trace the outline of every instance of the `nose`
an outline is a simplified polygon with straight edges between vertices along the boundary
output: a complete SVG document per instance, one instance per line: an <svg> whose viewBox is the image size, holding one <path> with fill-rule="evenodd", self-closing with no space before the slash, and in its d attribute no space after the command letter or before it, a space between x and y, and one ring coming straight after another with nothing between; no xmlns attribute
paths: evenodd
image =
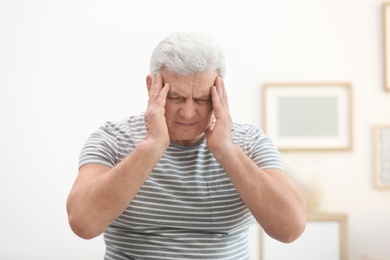
<svg viewBox="0 0 390 260"><path fill-rule="evenodd" d="M186 119L191 119L195 116L197 112L195 111L197 110L196 105L193 101L194 100L186 100L182 105L180 109L180 113L183 118Z"/></svg>

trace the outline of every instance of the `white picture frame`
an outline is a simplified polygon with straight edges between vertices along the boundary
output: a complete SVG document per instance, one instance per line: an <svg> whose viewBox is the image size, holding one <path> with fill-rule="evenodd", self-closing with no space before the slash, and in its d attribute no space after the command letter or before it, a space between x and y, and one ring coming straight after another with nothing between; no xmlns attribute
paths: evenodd
<svg viewBox="0 0 390 260"><path fill-rule="evenodd" d="M263 129L281 151L334 151L351 150L353 145L352 108L352 88L350 83L335 82L325 83L298 83L263 83Z"/></svg>
<svg viewBox="0 0 390 260"><path fill-rule="evenodd" d="M384 90L386 91L390 91L390 2L384 2L382 8L382 18L383 40L383 54L384 60L383 58L384 74Z"/></svg>
<svg viewBox="0 0 390 260"><path fill-rule="evenodd" d="M390 189L390 125L376 125L373 130L374 134L374 173L375 187L383 189Z"/></svg>

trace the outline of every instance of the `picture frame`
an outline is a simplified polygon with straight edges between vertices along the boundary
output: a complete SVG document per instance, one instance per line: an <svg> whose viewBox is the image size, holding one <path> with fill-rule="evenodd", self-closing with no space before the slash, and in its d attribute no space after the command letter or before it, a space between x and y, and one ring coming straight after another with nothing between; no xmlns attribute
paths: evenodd
<svg viewBox="0 0 390 260"><path fill-rule="evenodd" d="M373 130L374 134L374 175L375 185L377 188L390 189L390 125L376 125Z"/></svg>
<svg viewBox="0 0 390 260"><path fill-rule="evenodd" d="M385 91L390 91L390 2L384 2L382 8L382 18L383 40L383 50L384 56L383 54L384 60L383 58L384 72L384 87Z"/></svg>
<svg viewBox="0 0 390 260"><path fill-rule="evenodd" d="M348 259L348 218L347 214L337 213L319 213L308 214L306 218L306 228L304 232L297 240L292 243L283 243L276 240L267 235L264 229L260 228L260 260L266 260L277 259L281 260L298 259L311 259L326 260L330 259L339 260L343 260Z"/></svg>
<svg viewBox="0 0 390 260"><path fill-rule="evenodd" d="M294 83L263 83L263 130L271 139L280 151L344 151L351 150L353 145L352 108L352 87L350 83L344 82L298 82Z"/></svg>

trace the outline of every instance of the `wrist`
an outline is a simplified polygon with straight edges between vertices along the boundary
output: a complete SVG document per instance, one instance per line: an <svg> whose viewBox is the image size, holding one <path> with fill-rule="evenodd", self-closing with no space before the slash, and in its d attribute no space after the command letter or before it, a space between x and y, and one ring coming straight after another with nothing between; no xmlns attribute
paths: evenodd
<svg viewBox="0 0 390 260"><path fill-rule="evenodd" d="M210 150L216 159L216 160L220 162L223 160L229 160L229 158L235 154L237 147L238 146L231 142L227 142L223 145L218 147L211 150Z"/></svg>
<svg viewBox="0 0 390 260"><path fill-rule="evenodd" d="M156 140L152 139L145 139L138 145L140 145L145 149L146 149L152 154L156 154L162 156L162 155L167 149L169 145L169 142L168 144L162 143Z"/></svg>

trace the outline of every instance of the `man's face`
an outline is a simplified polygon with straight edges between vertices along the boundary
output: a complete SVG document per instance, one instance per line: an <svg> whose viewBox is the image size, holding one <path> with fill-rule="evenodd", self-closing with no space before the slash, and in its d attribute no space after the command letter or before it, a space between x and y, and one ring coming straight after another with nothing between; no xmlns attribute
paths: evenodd
<svg viewBox="0 0 390 260"><path fill-rule="evenodd" d="M201 139L210 123L213 113L213 109L211 97L211 87L214 86L218 74L216 71L212 72L195 74L184 76L174 74L165 70L161 72L164 83L170 83L170 89L167 98L165 109L165 115L170 137L172 141L184 145L189 146L193 145Z"/></svg>

